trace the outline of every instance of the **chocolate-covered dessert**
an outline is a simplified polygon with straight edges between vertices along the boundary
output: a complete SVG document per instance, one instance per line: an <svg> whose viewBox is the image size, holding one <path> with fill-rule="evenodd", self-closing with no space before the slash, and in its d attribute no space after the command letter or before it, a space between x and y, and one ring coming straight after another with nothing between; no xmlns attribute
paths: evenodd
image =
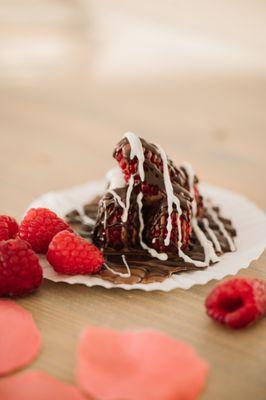
<svg viewBox="0 0 266 400"><path fill-rule="evenodd" d="M66 216L69 223L83 236L94 242L104 253L106 262L99 274L101 278L109 280L115 283L126 283L131 284L161 281L175 273L209 267L218 262L223 254L236 250L233 238L237 235L230 220L223 218L220 214L219 208L212 204L209 199L203 199L198 186L198 180L191 166L185 162L178 169L160 146L149 143L129 131L115 148L113 156L118 161L118 167L112 169L107 175L108 184L102 196L87 204L82 212L75 210Z"/></svg>

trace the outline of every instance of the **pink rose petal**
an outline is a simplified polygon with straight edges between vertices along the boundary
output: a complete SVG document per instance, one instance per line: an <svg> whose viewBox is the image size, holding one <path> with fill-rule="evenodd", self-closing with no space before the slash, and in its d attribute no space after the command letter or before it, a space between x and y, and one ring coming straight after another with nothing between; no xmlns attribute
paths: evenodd
<svg viewBox="0 0 266 400"><path fill-rule="evenodd" d="M127 400L189 400L196 399L203 389L207 377L208 365L206 361L197 356L193 348L184 343L175 340L163 333L154 331L124 332L117 332L109 329L95 328L88 328L81 337L78 348L78 355L76 376L79 384L83 391L100 400L116 400L120 399Z"/></svg>
<svg viewBox="0 0 266 400"><path fill-rule="evenodd" d="M35 325L31 314L13 301L5 300L0 300L0 376L11 372L29 364L36 356L40 350L41 340L40 334Z"/></svg>
<svg viewBox="0 0 266 400"><path fill-rule="evenodd" d="M57 380L45 373L40 371L29 371L31 372L20 373L13 376L0 379L0 399L3 400L85 400L85 397L80 393L76 387Z"/></svg>

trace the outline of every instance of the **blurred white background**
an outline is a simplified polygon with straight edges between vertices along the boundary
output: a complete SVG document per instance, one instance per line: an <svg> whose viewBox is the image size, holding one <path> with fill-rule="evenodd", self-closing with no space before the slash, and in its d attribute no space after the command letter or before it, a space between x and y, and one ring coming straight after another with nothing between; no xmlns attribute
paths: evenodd
<svg viewBox="0 0 266 400"><path fill-rule="evenodd" d="M73 0L0 0L0 127L1 149L0 168L1 200L9 209L11 197L20 196L21 211L33 197L47 190L65 187L92 179L100 179L112 165L112 149L125 130L134 131L152 141L160 142L176 162L190 160L201 178L247 194L261 204L266 202L266 192L261 184L265 179L266 114L266 2L262 0ZM31 181L26 190L23 182L28 182L31 175Z"/></svg>
<svg viewBox="0 0 266 400"><path fill-rule="evenodd" d="M157 1L141 0L0 0L0 80L6 82L32 83L39 79L59 79L65 76L74 76L78 70L83 79L96 79L108 81L143 81L185 75L215 76L266 75L266 2L259 0L189 0L185 1L171 0Z"/></svg>
<svg viewBox="0 0 266 400"><path fill-rule="evenodd" d="M20 218L33 199L48 191L66 188L88 181L101 179L114 164L112 157L113 148L125 131L131 130L153 142L160 143L172 159L178 164L185 160L191 162L200 179L242 194L266 210L266 191L265 184L266 160L266 0L0 0L0 214L8 214ZM111 326L116 328L153 326L191 342L214 368L203 400L247 399L262 400L264 392L260 385L265 382L265 362L262 351L263 322L242 334L237 342L235 336L207 321L203 313L197 313L211 286L197 287L191 291L143 298L140 292L133 293L135 300L121 292L104 292L94 289L57 287L46 284L45 290L22 301L41 324L45 348L33 367L45 371L67 382L73 382L74 352L78 335L85 323ZM265 256L245 273L260 277L265 276ZM171 310L169 316L163 310Z"/></svg>

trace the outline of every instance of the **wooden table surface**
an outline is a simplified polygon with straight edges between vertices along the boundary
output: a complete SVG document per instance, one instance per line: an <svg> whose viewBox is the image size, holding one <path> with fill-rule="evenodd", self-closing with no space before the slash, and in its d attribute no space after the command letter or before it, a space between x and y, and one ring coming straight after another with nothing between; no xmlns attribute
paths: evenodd
<svg viewBox="0 0 266 400"><path fill-rule="evenodd" d="M148 87L98 88L78 88L48 87L42 90L2 88L0 113L1 139L0 179L1 187L1 213L8 213L20 217L29 202L35 197L46 191L63 188L90 180L101 178L107 169L113 165L112 148L126 129L134 130L148 139L160 142L177 162L187 158L193 163L200 176L209 182L227 187L245 195L262 207L266 207L265 177L265 139L266 121L265 108L266 92L260 81L246 82L205 82L166 84L161 88ZM191 343L210 363L211 371L202 399L265 399L265 346L266 320L242 332L232 332L214 323L206 317L203 304L206 296L213 287L215 282L186 291L176 290L169 293L113 290L56 284L47 281L37 293L17 301L32 312L43 337L43 348L41 354L31 367L44 370L61 379L73 382L76 343L82 329L88 325L106 326L119 329L154 328L162 330L177 338ZM266 278L265 254L257 261L253 262L249 269L240 271L239 275Z"/></svg>
<svg viewBox="0 0 266 400"><path fill-rule="evenodd" d="M160 143L177 163L187 159L193 164L201 179L233 190L246 196L262 208L266 209L266 194L265 183L266 161L265 153L266 143L266 78L256 74L233 74L187 77L172 73L166 78L137 81L104 81L94 78L85 78L82 68L77 75L69 71L61 76L18 81L9 74L7 80L0 68L0 213L6 213L20 218L28 204L36 197L43 193L102 178L108 169L114 165L112 158L113 147L120 139L124 131L131 130L152 141ZM201 398L205 400L250 400L264 400L266 396L265 372L266 368L266 319L246 330L235 332L222 327L212 321L205 315L204 300L216 282L211 282L204 286L196 286L189 290L174 290L170 293L114 290L57 284L46 281L37 293L16 301L32 312L43 338L43 347L40 355L30 368L40 369L68 382L74 382L75 355L77 340L82 330L89 325L126 329L152 328L164 331L178 339L184 340L193 345L201 355L209 361L211 368L206 388ZM246 270L240 271L239 275L266 279L266 253Z"/></svg>

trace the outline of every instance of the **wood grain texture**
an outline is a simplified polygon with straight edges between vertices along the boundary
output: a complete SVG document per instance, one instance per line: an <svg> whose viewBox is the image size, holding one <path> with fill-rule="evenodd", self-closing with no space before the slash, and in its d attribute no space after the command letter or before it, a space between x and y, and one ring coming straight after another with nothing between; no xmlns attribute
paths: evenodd
<svg viewBox="0 0 266 400"><path fill-rule="evenodd" d="M265 150L266 146L266 78L255 75L199 77L171 75L165 79L136 82L100 82L77 65L75 73L59 74L26 82L5 78L0 68L0 212L20 217L31 200L44 192L65 188L87 181L100 179L113 164L111 155L113 147L125 130L132 130L152 141L159 142L176 162L190 160L201 178L211 183L229 188L246 196L262 208L266 208L265 174L266 170ZM205 316L204 300L216 282L194 287L189 291L175 290L169 293L113 290L56 284L47 281L37 293L17 301L32 312L43 337L43 348L40 356L30 368L40 369L68 382L74 382L75 352L78 337L87 324L122 329L153 328L163 330L174 337L191 343L203 357L209 361L211 369L206 389L202 396L202 400L248 400L252 398L262 400L266 399L265 362L266 346L266 319L253 327L239 332L232 332L214 323ZM240 271L239 275L266 278L266 253L246 270ZM124 6L133 12L133 3L126 2ZM215 29L213 20L209 26L210 32ZM227 28L225 23L221 32Z"/></svg>
<svg viewBox="0 0 266 400"><path fill-rule="evenodd" d="M262 207L266 206L266 196L264 184L265 160L264 156L266 120L264 112L266 93L260 82L225 82L216 83L208 82L181 83L161 88L150 87L92 88L77 87L65 89L61 86L30 90L3 88L0 113L1 127L1 157L0 161L1 201L1 213L10 213L19 217L29 202L36 196L47 191L71 186L84 181L101 178L105 172L112 164L111 154L112 148L125 129L133 129L146 137L162 143L171 156L177 161L185 159L191 160L201 176L210 182L230 188L245 195ZM194 345L200 354L210 360L211 372L203 399L261 399L265 399L265 342L266 320L242 332L233 332L216 325L205 316L203 302L215 282L202 286L197 286L188 291L176 290L170 293L109 290L45 282L41 291L18 302L32 312L43 335L43 351L32 367L42 369L59 378L72 382L75 363L75 350L78 337L83 328L90 324L121 329L150 327L163 330L179 339L185 340ZM240 275L266 278L265 265L266 259L265 254L257 261L253 262L249 270L241 271ZM129 99L125 105L122 100L125 96Z"/></svg>

